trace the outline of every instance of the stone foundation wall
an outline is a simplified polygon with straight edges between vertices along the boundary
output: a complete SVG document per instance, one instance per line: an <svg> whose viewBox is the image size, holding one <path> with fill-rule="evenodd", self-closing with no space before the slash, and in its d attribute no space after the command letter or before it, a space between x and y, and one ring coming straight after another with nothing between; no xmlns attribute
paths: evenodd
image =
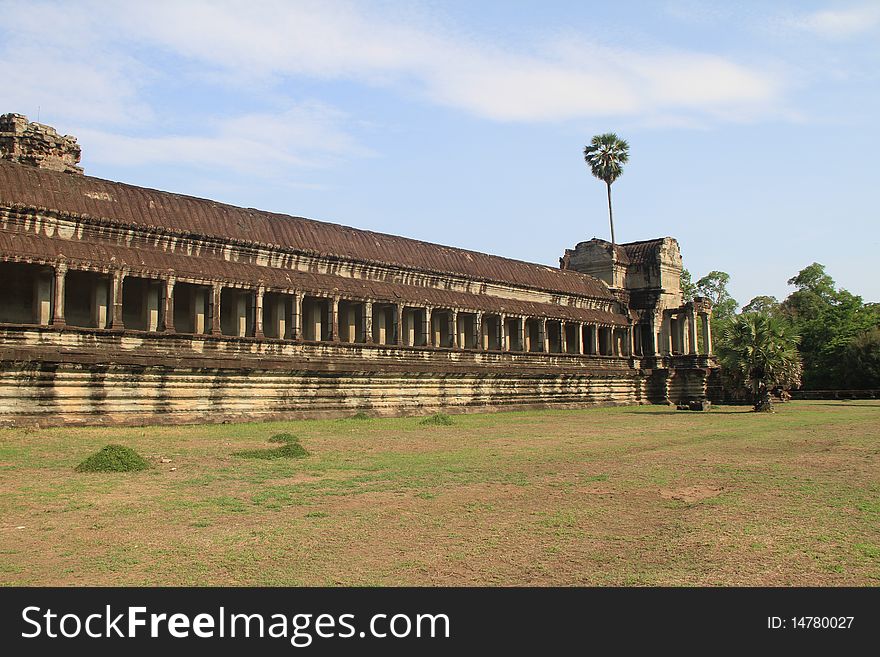
<svg viewBox="0 0 880 657"><path fill-rule="evenodd" d="M349 416L362 411L371 415L388 416L435 412L468 412L516 408L572 408L588 406L658 403L705 391L706 369L695 368L642 370L625 358L384 346L352 344L304 343L264 339L120 333L108 330L37 327L0 327L0 426L192 423Z"/></svg>

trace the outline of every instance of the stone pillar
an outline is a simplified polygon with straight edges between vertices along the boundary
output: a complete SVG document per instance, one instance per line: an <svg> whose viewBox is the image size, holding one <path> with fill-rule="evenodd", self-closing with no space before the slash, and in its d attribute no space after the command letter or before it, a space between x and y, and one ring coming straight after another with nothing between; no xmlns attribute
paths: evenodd
<svg viewBox="0 0 880 657"><path fill-rule="evenodd" d="M94 280L91 291L91 320L94 327L103 329L107 327L108 321L108 280L98 275Z"/></svg>
<svg viewBox="0 0 880 657"><path fill-rule="evenodd" d="M235 311L236 315L235 330L235 335L238 337L245 337L247 334L247 298L245 293L240 290L235 290Z"/></svg>
<svg viewBox="0 0 880 657"><path fill-rule="evenodd" d="M566 332L567 323L563 321L559 321L560 345L560 353L567 353L567 330Z"/></svg>
<svg viewBox="0 0 880 657"><path fill-rule="evenodd" d="M687 313L688 325L688 353L695 356L698 352L698 346L696 322L696 315L694 309L690 308Z"/></svg>
<svg viewBox="0 0 880 657"><path fill-rule="evenodd" d="M210 315L211 317L211 335L218 336L222 334L221 325L221 317L220 313L221 305L221 298L222 286L216 283L212 286L211 295Z"/></svg>
<svg viewBox="0 0 880 657"><path fill-rule="evenodd" d="M433 337L431 318L432 309L429 306L424 309L422 332L423 330L424 342L425 346L431 346L433 343L432 339Z"/></svg>
<svg viewBox="0 0 880 657"><path fill-rule="evenodd" d="M55 266L52 325L58 327L62 327L66 324L64 309L65 286L66 274L68 268L66 264L62 262Z"/></svg>
<svg viewBox="0 0 880 657"><path fill-rule="evenodd" d="M376 316L373 328L374 330L374 341L378 344L387 344L387 310L383 307Z"/></svg>
<svg viewBox="0 0 880 657"><path fill-rule="evenodd" d="M593 327L591 338L592 336L592 341L591 350L592 354L597 355L602 355L600 352L600 342L599 337L600 327L598 324Z"/></svg>
<svg viewBox="0 0 880 657"><path fill-rule="evenodd" d="M328 302L328 319L329 341L338 342L339 340L339 297L335 296Z"/></svg>
<svg viewBox="0 0 880 657"><path fill-rule="evenodd" d="M477 312L474 317L474 348L478 350L485 350L483 343L483 312Z"/></svg>
<svg viewBox="0 0 880 657"><path fill-rule="evenodd" d="M398 303L395 307L394 338L393 343L399 346L404 343L404 338L403 334L404 330L404 306Z"/></svg>
<svg viewBox="0 0 880 657"><path fill-rule="evenodd" d="M635 356L635 334L634 327L631 323L627 330L627 335L628 339L626 343L627 351L628 356Z"/></svg>
<svg viewBox="0 0 880 657"><path fill-rule="evenodd" d="M356 309L352 303L347 304L344 320L345 324L345 330L342 336L345 341L351 343L357 342L356 327L357 329L356 314Z"/></svg>
<svg viewBox="0 0 880 657"><path fill-rule="evenodd" d="M264 338L264 300L265 288L261 286L256 289L255 298L254 327L254 337L259 338Z"/></svg>
<svg viewBox="0 0 880 657"><path fill-rule="evenodd" d="M363 320L364 342L370 344L374 342L373 337L373 306L372 301L364 301Z"/></svg>
<svg viewBox="0 0 880 657"><path fill-rule="evenodd" d="M202 334L206 333L208 319L207 318L206 309L208 305L208 290L202 286L191 288L192 292L193 334Z"/></svg>
<svg viewBox="0 0 880 657"><path fill-rule="evenodd" d="M34 299L33 318L35 323L45 326L52 324L52 284L53 278L50 272L41 272L35 277L34 286Z"/></svg>
<svg viewBox="0 0 880 657"><path fill-rule="evenodd" d="M111 306L111 320L109 328L119 330L124 329L123 314L123 287L124 273L121 271L116 271L112 273L111 284L110 302Z"/></svg>
<svg viewBox="0 0 880 657"><path fill-rule="evenodd" d="M549 336L547 330L547 320L541 317L539 325L539 340L541 347L541 351L544 353L549 353Z"/></svg>
<svg viewBox="0 0 880 657"><path fill-rule="evenodd" d="M303 306L304 294L301 292L294 292L292 305L291 338L295 340L303 340Z"/></svg>
<svg viewBox="0 0 880 657"><path fill-rule="evenodd" d="M709 314L705 313L701 315L703 335L704 353L707 355L712 355L713 351L710 316Z"/></svg>
<svg viewBox="0 0 880 657"><path fill-rule="evenodd" d="M144 317L145 326L147 331L154 332L158 331L160 327L160 320L162 304L162 291L164 288L164 282L160 280L149 280L146 285L142 312Z"/></svg>
<svg viewBox="0 0 880 657"><path fill-rule="evenodd" d="M505 352L509 351L510 344L508 339L506 321L507 318L505 314L501 314L499 322L500 324L499 329L500 339L500 343L501 351Z"/></svg>
<svg viewBox="0 0 880 657"><path fill-rule="evenodd" d="M173 304L175 279L172 275L164 283L163 312L162 323L161 330L171 333L175 331L173 314L174 306Z"/></svg>
<svg viewBox="0 0 880 657"><path fill-rule="evenodd" d="M452 309L449 316L450 318L449 322L450 330L450 346L453 348L459 348L461 347L459 339L458 324L458 310Z"/></svg>
<svg viewBox="0 0 880 657"><path fill-rule="evenodd" d="M581 323L577 323L578 352L581 356L585 354L585 347L583 333L585 324Z"/></svg>

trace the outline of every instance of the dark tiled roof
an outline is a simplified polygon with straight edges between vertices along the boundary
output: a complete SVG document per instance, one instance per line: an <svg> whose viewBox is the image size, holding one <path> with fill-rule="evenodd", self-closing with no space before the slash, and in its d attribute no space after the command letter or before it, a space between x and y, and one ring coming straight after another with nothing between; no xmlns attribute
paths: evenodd
<svg viewBox="0 0 880 657"><path fill-rule="evenodd" d="M654 239L627 243L619 245L619 248L623 250L626 256L626 263L637 264L647 262L659 262L659 251L663 244L665 238Z"/></svg>
<svg viewBox="0 0 880 657"><path fill-rule="evenodd" d="M502 313L617 325L626 325L627 315L591 309L515 300L486 295L458 292L435 288L353 278L226 261L218 258L204 257L195 258L182 254L114 245L0 231L0 253L14 254L20 261L50 264L62 256L74 267L109 268L125 265L132 275L160 275L172 269L178 278L235 283L248 282L278 289L294 289L321 295L337 294L344 298L365 299L395 303L426 305L492 313Z"/></svg>
<svg viewBox="0 0 880 657"><path fill-rule="evenodd" d="M475 280L496 282L601 299L612 298L602 281L584 274L462 249L296 217L237 207L187 196L137 187L90 177L71 175L0 161L0 204L53 211L63 214L81 215L131 225L160 228L168 231L278 247L321 256L342 258L371 263L393 265L422 271L461 275Z"/></svg>

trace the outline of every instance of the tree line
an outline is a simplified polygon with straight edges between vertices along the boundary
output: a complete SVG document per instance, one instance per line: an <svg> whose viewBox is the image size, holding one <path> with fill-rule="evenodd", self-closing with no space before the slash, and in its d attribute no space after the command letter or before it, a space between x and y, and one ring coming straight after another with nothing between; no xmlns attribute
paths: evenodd
<svg viewBox="0 0 880 657"><path fill-rule="evenodd" d="M880 389L880 304L864 302L861 297L837 286L822 264L812 263L787 282L796 289L781 302L773 296L761 295L752 299L739 310L739 305L729 292L730 275L724 272L714 271L694 282L688 270L682 272L681 288L686 301L698 296L707 297L713 304L712 326L715 337L715 348L725 374L726 384L752 394L757 411L763 402L768 403L771 389Z"/></svg>

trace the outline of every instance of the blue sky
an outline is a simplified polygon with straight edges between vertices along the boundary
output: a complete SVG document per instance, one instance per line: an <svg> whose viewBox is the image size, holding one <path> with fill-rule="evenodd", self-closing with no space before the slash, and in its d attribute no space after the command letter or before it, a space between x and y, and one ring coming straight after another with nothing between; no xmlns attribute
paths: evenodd
<svg viewBox="0 0 880 657"><path fill-rule="evenodd" d="M613 190L618 242L674 235L695 278L715 268L731 273L733 295L743 304L757 294L788 295L785 281L811 262L821 261L839 284L871 301L879 301L880 199L880 2L463 2L259 2L85 2L0 2L0 112L15 111L79 137L89 175L555 265L564 249L593 236L609 238L604 185L589 175L581 151L592 135L613 130L630 142L631 160Z"/></svg>

